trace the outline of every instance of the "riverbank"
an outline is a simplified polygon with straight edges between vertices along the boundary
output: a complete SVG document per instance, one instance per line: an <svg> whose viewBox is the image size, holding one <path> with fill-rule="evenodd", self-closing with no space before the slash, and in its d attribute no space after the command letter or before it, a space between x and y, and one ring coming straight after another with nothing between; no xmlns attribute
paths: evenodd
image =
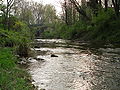
<svg viewBox="0 0 120 90"><path fill-rule="evenodd" d="M34 90L34 87L31 83L31 78L29 74L26 70L19 68L19 65L17 64L18 62L18 60L13 53L13 48L9 48L5 47L4 48L0 48L0 90Z"/></svg>

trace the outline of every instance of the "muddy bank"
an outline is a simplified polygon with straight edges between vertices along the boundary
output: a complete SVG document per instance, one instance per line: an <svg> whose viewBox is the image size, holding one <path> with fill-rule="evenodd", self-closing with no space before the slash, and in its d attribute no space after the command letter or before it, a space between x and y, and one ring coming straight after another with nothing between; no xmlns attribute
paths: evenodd
<svg viewBox="0 0 120 90"><path fill-rule="evenodd" d="M30 59L30 61L28 69L34 81L33 84L37 86L39 90L41 89L50 90L119 90L120 86L120 48L104 47L87 47L91 45L88 43L78 42L74 42L58 39L37 39L34 45L35 48L31 50L35 50L36 52L36 58L34 58ZM52 57L50 56L54 54L54 55L58 57ZM38 58L40 59L35 59Z"/></svg>

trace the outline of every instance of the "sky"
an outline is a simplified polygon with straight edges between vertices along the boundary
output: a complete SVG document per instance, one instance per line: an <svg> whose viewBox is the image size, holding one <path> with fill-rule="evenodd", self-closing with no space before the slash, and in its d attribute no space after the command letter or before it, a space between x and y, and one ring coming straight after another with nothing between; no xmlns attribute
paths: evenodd
<svg viewBox="0 0 120 90"><path fill-rule="evenodd" d="M38 2L42 3L41 2L45 5L46 4L51 4L55 6L57 13L58 15L62 10L60 3L62 0L31 0L36 2L40 3Z"/></svg>

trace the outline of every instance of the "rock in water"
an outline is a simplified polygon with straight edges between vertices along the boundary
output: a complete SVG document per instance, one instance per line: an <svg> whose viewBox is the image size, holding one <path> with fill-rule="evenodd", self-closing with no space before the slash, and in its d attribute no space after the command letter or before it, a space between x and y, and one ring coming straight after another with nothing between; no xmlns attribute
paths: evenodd
<svg viewBox="0 0 120 90"><path fill-rule="evenodd" d="M44 89L39 89L42 90L46 90Z"/></svg>
<svg viewBox="0 0 120 90"><path fill-rule="evenodd" d="M51 57L59 57L56 55L52 54Z"/></svg>
<svg viewBox="0 0 120 90"><path fill-rule="evenodd" d="M41 58L37 58L37 60L39 60L43 61L45 60Z"/></svg>
<svg viewBox="0 0 120 90"><path fill-rule="evenodd" d="M44 59L36 57L33 59L35 59L39 61L42 60L40 61L44 61Z"/></svg>

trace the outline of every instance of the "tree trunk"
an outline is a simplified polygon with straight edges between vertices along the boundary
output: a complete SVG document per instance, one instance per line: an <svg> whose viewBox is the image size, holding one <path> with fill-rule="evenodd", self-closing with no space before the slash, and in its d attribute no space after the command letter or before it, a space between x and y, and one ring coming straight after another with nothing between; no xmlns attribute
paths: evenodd
<svg viewBox="0 0 120 90"><path fill-rule="evenodd" d="M78 13L79 11L79 15L80 13L83 17L87 18L85 19L90 21L91 20L87 15L86 13L79 4L76 0L70 0L71 2L71 4L72 2L75 7L77 11Z"/></svg>
<svg viewBox="0 0 120 90"><path fill-rule="evenodd" d="M119 17L120 4L120 0L112 0L112 1L114 8L116 16Z"/></svg>
<svg viewBox="0 0 120 90"><path fill-rule="evenodd" d="M108 9L108 0L103 1L105 2L105 11L109 10Z"/></svg>
<svg viewBox="0 0 120 90"><path fill-rule="evenodd" d="M68 26L68 13L67 8L67 4L66 0L64 0L64 4L65 12L65 21Z"/></svg>

